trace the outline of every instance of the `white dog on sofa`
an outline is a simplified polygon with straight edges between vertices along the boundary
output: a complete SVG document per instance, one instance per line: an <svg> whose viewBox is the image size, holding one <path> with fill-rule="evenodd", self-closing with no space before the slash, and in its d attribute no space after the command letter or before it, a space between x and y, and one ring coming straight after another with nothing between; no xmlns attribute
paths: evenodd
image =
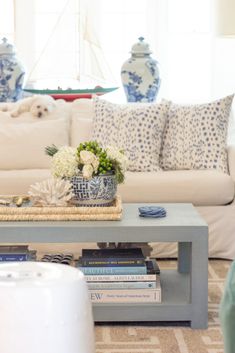
<svg viewBox="0 0 235 353"><path fill-rule="evenodd" d="M0 106L0 111L6 112L10 112L11 117L15 118L20 116L22 113L29 112L31 113L33 117L40 118L46 117L47 115L53 111L56 107L55 101L54 100L51 96L45 95L36 95L34 96L25 98L14 103L10 103L2 104Z"/></svg>

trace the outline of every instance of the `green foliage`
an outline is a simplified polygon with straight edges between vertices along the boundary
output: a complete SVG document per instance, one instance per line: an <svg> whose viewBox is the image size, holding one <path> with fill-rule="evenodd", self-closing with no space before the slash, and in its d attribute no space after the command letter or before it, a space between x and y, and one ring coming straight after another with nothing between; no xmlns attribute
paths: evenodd
<svg viewBox="0 0 235 353"><path fill-rule="evenodd" d="M45 153L50 156L52 157L53 156L58 152L58 147L53 144L52 146L47 146L45 149Z"/></svg>
<svg viewBox="0 0 235 353"><path fill-rule="evenodd" d="M97 156L102 152L102 149L96 141L91 141L87 142L81 143L80 144L77 149L78 156L79 156L81 151L84 150L89 151L93 153Z"/></svg>
<svg viewBox="0 0 235 353"><path fill-rule="evenodd" d="M120 165L117 161L113 160L112 161L113 166L114 170L114 171L118 185L119 184L124 182L124 175L120 167Z"/></svg>

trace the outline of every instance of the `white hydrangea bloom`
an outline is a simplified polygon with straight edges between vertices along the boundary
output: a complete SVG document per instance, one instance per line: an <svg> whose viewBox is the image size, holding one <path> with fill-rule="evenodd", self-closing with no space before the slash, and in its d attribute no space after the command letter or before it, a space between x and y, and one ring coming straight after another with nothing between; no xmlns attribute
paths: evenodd
<svg viewBox="0 0 235 353"><path fill-rule="evenodd" d="M128 164L128 158L121 152L116 148L112 146L108 146L106 149L107 156L112 159L117 161L120 165L122 171L125 172L127 170Z"/></svg>
<svg viewBox="0 0 235 353"><path fill-rule="evenodd" d="M58 177L72 177L76 175L78 171L78 166L79 158L78 158L76 149L72 147L66 146L59 148L58 152L53 156L52 161L52 172L53 176Z"/></svg>
<svg viewBox="0 0 235 353"><path fill-rule="evenodd" d="M94 170L91 164L85 164L83 167L82 172L84 179L88 179L88 180L92 178L92 173L93 175Z"/></svg>

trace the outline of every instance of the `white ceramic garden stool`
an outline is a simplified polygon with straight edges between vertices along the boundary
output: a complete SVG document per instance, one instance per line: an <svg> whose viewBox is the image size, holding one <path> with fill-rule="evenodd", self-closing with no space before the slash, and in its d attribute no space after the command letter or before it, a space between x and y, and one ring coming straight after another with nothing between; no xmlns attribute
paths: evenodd
<svg viewBox="0 0 235 353"><path fill-rule="evenodd" d="M0 263L0 353L20 353L24 352L37 353L94 353L94 326L92 316L91 304L89 299L87 286L82 272L75 268L69 266L57 264L37 262Z"/></svg>

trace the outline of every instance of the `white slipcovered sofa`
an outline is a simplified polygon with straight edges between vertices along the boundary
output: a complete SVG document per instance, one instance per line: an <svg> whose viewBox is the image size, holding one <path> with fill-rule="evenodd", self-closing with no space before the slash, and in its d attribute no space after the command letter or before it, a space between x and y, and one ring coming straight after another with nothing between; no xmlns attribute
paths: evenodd
<svg viewBox="0 0 235 353"><path fill-rule="evenodd" d="M229 146L227 150L228 156L229 174L214 170L186 170L151 172L127 172L125 183L119 186L119 192L124 202L140 203L144 205L148 203L192 203L201 215L209 225L209 257L235 259L235 147ZM93 111L92 100L82 99L72 103L58 102L56 110L49 119L42 120L32 119L27 112L19 118L14 120L0 112L0 195L26 194L31 183L50 178L50 159L42 153L46 145L54 143L60 145L68 144L75 147L81 142L91 139ZM164 257L173 257L177 255L175 244L162 243L153 246L153 255ZM80 247L75 244L57 244L56 251L79 251ZM48 244L37 246L38 250L49 251L56 249Z"/></svg>

